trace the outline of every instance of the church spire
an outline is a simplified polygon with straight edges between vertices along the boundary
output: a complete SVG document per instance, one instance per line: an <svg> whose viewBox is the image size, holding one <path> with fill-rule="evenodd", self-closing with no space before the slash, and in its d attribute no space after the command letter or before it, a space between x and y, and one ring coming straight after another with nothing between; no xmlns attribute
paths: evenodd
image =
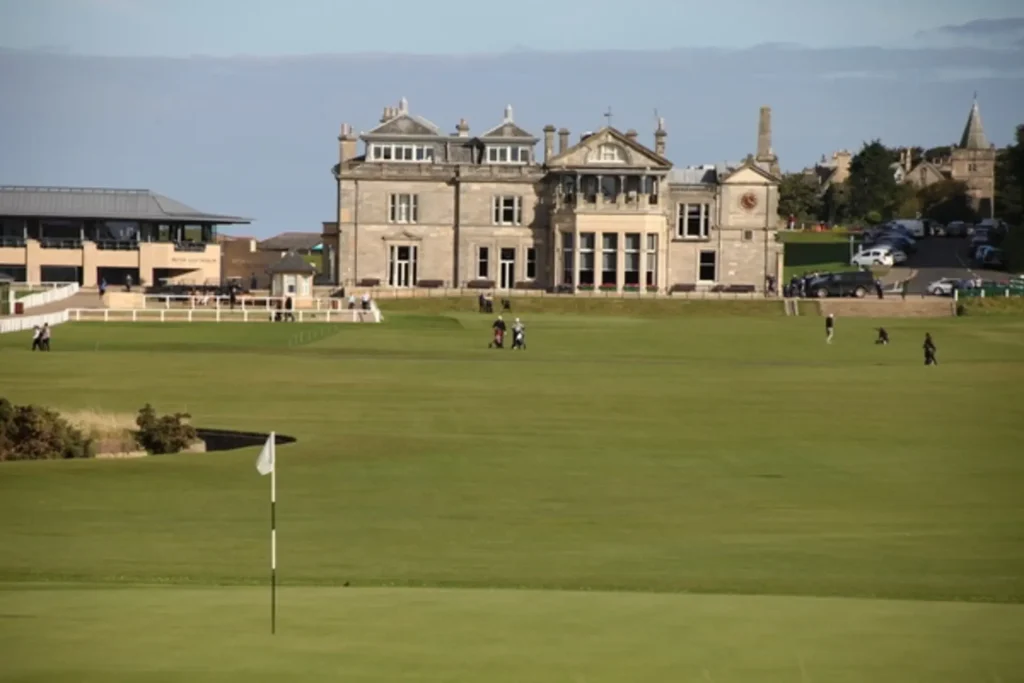
<svg viewBox="0 0 1024 683"><path fill-rule="evenodd" d="M975 97L959 146L962 149L986 150L990 148L984 132L978 103Z"/></svg>

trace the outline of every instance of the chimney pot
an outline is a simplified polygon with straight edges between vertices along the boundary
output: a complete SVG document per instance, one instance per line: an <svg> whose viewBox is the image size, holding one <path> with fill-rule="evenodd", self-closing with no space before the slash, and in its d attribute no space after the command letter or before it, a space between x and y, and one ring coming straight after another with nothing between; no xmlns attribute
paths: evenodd
<svg viewBox="0 0 1024 683"><path fill-rule="evenodd" d="M544 162L547 163L549 159L554 156L554 148L555 127L549 124L545 126L543 130L544 134Z"/></svg>

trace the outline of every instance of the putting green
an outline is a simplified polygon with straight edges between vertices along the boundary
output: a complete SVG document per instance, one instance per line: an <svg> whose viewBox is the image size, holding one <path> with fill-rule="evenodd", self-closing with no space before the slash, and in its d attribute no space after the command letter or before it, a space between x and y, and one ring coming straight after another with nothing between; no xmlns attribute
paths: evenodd
<svg viewBox="0 0 1024 683"><path fill-rule="evenodd" d="M16 402L39 402L63 409L132 412L147 401L162 411L188 410L198 426L277 431L299 439L278 451L282 631L271 641L267 630L267 484L254 470L255 450L118 461L0 463L0 680L277 680L288 672L303 680L546 681L873 681L1022 680L1024 616L1024 473L1019 406L1024 398L1024 320L1014 318L886 321L894 345L874 347L872 321L840 320L835 344L826 347L820 319L700 317L648 318L530 314L527 353L487 350L489 319L474 315L392 315L380 326L72 324L55 329L53 353L30 353L25 335L0 336L0 394ZM939 344L939 368L923 368L919 342L928 330Z"/></svg>

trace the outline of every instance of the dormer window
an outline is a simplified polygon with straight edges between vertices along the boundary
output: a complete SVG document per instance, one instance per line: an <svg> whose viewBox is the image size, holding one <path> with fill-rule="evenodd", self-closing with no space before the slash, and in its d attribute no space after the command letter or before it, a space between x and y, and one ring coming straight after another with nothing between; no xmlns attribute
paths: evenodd
<svg viewBox="0 0 1024 683"><path fill-rule="evenodd" d="M625 162L623 151L619 146L610 144L603 144L597 149L596 161L600 163L621 163Z"/></svg>
<svg viewBox="0 0 1024 683"><path fill-rule="evenodd" d="M500 164L525 164L530 162L530 148L523 146L487 146L487 163Z"/></svg>
<svg viewBox="0 0 1024 683"><path fill-rule="evenodd" d="M398 144L390 143L370 143L368 151L368 158L373 161L378 161L424 163L430 163L434 161L434 147L426 145Z"/></svg>

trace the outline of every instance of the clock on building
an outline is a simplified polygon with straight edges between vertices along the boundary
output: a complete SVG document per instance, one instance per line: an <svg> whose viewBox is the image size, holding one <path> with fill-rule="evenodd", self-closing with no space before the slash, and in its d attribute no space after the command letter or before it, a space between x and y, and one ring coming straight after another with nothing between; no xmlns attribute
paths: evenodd
<svg viewBox="0 0 1024 683"><path fill-rule="evenodd" d="M757 207L758 199L756 195L752 192L746 192L740 199L740 206L747 211L751 211Z"/></svg>

